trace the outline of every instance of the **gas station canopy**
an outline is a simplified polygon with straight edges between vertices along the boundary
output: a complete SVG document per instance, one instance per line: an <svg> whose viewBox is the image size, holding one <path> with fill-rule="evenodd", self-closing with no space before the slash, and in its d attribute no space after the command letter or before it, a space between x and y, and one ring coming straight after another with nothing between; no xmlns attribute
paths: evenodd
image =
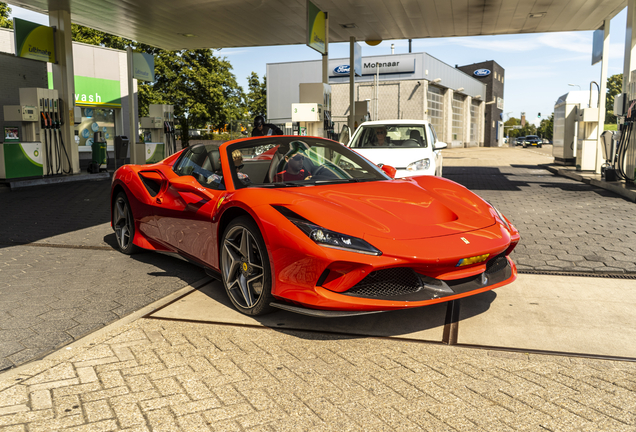
<svg viewBox="0 0 636 432"><path fill-rule="evenodd" d="M51 10L69 10L72 22L168 50L186 49L304 44L306 36L306 0L182 0L178 2L171 0L8 0L10 4L46 14ZM329 42L349 42L351 35L358 40L385 40L570 31L595 30L602 27L604 19L613 17L627 5L627 0L367 0L312 0L320 9L329 13Z"/></svg>

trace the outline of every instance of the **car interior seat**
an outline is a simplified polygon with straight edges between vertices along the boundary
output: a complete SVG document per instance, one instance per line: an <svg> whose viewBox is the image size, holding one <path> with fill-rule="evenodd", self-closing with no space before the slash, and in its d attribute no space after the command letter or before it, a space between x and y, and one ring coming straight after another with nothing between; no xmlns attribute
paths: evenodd
<svg viewBox="0 0 636 432"><path fill-rule="evenodd" d="M420 132L417 130L410 130L409 135L410 140L414 140L417 144L417 146L422 146L422 138ZM413 143L409 143L407 139L405 147L417 147Z"/></svg>
<svg viewBox="0 0 636 432"><path fill-rule="evenodd" d="M221 168L220 157L220 153L218 149L213 149L207 152L207 156L203 162L202 168L215 174L218 170L220 175Z"/></svg>

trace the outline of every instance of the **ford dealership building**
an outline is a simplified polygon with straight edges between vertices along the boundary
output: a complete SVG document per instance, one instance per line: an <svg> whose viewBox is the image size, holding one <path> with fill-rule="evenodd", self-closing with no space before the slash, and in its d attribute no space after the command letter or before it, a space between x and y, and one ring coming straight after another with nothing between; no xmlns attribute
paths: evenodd
<svg viewBox="0 0 636 432"><path fill-rule="evenodd" d="M483 67L463 66L453 67L425 53L409 53L380 56L362 57L362 76L356 77L354 95L355 101L367 101L367 111L369 120L408 119L429 120L434 127L440 140L448 143L450 147L489 146L503 146L503 124L494 109L503 110L503 70L498 64L495 72ZM322 83L322 69L320 60L299 62L273 63L267 65L267 109L269 122L283 125L291 123L291 105L300 101L299 83ZM329 59L329 84L331 88L331 115L337 133L346 122L349 111L349 58ZM496 75L501 85L494 100L490 82Z"/></svg>

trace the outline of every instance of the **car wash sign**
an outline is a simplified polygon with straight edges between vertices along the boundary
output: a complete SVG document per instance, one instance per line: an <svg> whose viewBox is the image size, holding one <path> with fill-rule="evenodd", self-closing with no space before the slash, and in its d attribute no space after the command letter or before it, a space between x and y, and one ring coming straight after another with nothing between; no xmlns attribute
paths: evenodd
<svg viewBox="0 0 636 432"><path fill-rule="evenodd" d="M361 58L361 75L373 75L377 73L381 75L401 73L413 73L415 70L415 55L392 55L390 56L381 56ZM334 59L329 61L329 77L349 76L349 63L348 59ZM357 69L355 74L358 74Z"/></svg>
<svg viewBox="0 0 636 432"><path fill-rule="evenodd" d="M307 34L306 45L324 55L327 53L326 32L326 14L317 7L311 1L307 0Z"/></svg>
<svg viewBox="0 0 636 432"><path fill-rule="evenodd" d="M29 59L53 63L56 63L54 36L54 28L34 23L20 19L14 17L13 22L15 41L15 52L16 56Z"/></svg>

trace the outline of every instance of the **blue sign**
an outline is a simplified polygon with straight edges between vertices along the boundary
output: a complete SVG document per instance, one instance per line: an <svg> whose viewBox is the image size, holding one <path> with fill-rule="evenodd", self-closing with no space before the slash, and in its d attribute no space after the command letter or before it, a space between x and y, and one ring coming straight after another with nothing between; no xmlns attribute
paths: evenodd
<svg viewBox="0 0 636 432"><path fill-rule="evenodd" d="M346 74L348 75L350 72L350 66L348 65L340 65L335 68L334 69L334 73L343 75Z"/></svg>
<svg viewBox="0 0 636 432"><path fill-rule="evenodd" d="M479 70L475 70L473 74L478 77L483 77L487 76L491 74L491 71L487 69L477 69Z"/></svg>

